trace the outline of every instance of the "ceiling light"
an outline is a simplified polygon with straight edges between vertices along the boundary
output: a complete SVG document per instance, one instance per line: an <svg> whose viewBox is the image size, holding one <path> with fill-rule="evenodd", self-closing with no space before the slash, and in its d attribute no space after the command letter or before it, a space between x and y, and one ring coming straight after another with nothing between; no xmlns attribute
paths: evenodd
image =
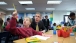
<svg viewBox="0 0 76 43"><path fill-rule="evenodd" d="M8 10L16 10L13 8L5 8Z"/></svg>
<svg viewBox="0 0 76 43"><path fill-rule="evenodd" d="M65 10L72 11L76 10L76 8L69 8L71 9L67 9Z"/></svg>
<svg viewBox="0 0 76 43"><path fill-rule="evenodd" d="M20 4L33 4L33 2L31 1L19 1Z"/></svg>
<svg viewBox="0 0 76 43"><path fill-rule="evenodd" d="M0 1L0 5L6 5L7 3L3 1L1 3Z"/></svg>
<svg viewBox="0 0 76 43"><path fill-rule="evenodd" d="M35 8L24 8L27 10L35 10Z"/></svg>
<svg viewBox="0 0 76 43"><path fill-rule="evenodd" d="M46 8L46 10L55 10L55 8Z"/></svg>
<svg viewBox="0 0 76 43"><path fill-rule="evenodd" d="M47 4L59 4L63 1L47 1Z"/></svg>

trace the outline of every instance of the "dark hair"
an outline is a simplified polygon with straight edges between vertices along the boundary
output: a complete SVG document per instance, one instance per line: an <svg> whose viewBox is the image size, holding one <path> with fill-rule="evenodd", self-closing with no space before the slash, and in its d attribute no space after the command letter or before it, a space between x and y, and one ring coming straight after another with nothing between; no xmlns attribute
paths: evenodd
<svg viewBox="0 0 76 43"><path fill-rule="evenodd" d="M0 25L2 26L3 25L3 21L1 17L0 19Z"/></svg>
<svg viewBox="0 0 76 43"><path fill-rule="evenodd" d="M53 23L53 26L56 26L56 23Z"/></svg>
<svg viewBox="0 0 76 43"><path fill-rule="evenodd" d="M70 16L75 16L75 13L73 12L71 12L69 16L72 17Z"/></svg>
<svg viewBox="0 0 76 43"><path fill-rule="evenodd" d="M44 17L49 17L47 15Z"/></svg>
<svg viewBox="0 0 76 43"><path fill-rule="evenodd" d="M7 21L11 20L9 19L11 18L7 18Z"/></svg>

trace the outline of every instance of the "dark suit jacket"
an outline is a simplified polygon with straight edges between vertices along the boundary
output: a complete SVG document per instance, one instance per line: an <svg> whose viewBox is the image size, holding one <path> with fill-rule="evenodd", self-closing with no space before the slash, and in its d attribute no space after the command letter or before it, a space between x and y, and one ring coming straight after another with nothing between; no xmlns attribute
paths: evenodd
<svg viewBox="0 0 76 43"><path fill-rule="evenodd" d="M43 22L45 26L49 26L49 20L48 18L46 22L46 19L44 19Z"/></svg>
<svg viewBox="0 0 76 43"><path fill-rule="evenodd" d="M39 31L41 31L46 29L42 21L41 20L38 24L39 27ZM33 22L32 20L31 26L35 31L36 29L36 24L35 19Z"/></svg>

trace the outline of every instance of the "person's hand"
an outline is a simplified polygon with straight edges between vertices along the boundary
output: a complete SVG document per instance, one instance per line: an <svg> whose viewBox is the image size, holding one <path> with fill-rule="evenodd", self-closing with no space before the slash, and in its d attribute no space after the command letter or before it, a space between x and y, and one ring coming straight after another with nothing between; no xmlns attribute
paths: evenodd
<svg viewBox="0 0 76 43"><path fill-rule="evenodd" d="M74 26L70 27L73 28L74 28Z"/></svg>
<svg viewBox="0 0 76 43"><path fill-rule="evenodd" d="M51 34L47 34L43 33L42 36L47 37L52 37L52 35Z"/></svg>
<svg viewBox="0 0 76 43"><path fill-rule="evenodd" d="M18 11L14 11L12 16L15 18L16 18L18 13L16 12Z"/></svg>
<svg viewBox="0 0 76 43"><path fill-rule="evenodd" d="M40 31L43 33L45 33L45 30L42 30L44 31Z"/></svg>
<svg viewBox="0 0 76 43"><path fill-rule="evenodd" d="M45 32L44 34L43 32L42 36L46 36Z"/></svg>
<svg viewBox="0 0 76 43"><path fill-rule="evenodd" d="M51 37L51 35L43 33L42 36L49 37Z"/></svg>
<svg viewBox="0 0 76 43"><path fill-rule="evenodd" d="M74 26L70 27L72 28L75 28L76 26L76 25Z"/></svg>

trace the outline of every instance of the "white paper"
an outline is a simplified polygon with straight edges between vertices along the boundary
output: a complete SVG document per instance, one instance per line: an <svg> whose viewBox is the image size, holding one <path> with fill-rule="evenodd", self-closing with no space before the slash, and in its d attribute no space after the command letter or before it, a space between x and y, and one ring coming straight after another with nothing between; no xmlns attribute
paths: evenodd
<svg viewBox="0 0 76 43"><path fill-rule="evenodd" d="M41 35L36 35L31 37L35 37L41 40L46 40L51 37L39 36Z"/></svg>
<svg viewBox="0 0 76 43"><path fill-rule="evenodd" d="M59 42L55 42L53 43L57 43Z"/></svg>
<svg viewBox="0 0 76 43"><path fill-rule="evenodd" d="M75 39L76 41L76 36Z"/></svg>
<svg viewBox="0 0 76 43"><path fill-rule="evenodd" d="M43 33L45 33L45 30L42 30L44 31L40 31Z"/></svg>

